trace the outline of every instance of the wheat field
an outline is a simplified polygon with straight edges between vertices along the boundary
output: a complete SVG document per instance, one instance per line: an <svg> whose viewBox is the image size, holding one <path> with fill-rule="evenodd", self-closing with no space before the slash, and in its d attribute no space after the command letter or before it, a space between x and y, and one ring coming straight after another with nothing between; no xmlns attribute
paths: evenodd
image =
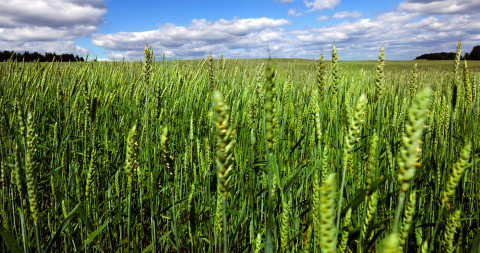
<svg viewBox="0 0 480 253"><path fill-rule="evenodd" d="M387 70L383 47L374 68L343 68L333 47L331 60L312 60L310 67L299 69L292 64L280 64L278 59L266 59L247 64L241 61L208 58L198 61L155 61L152 50L146 46L143 62L26 63L11 61L0 63L0 160L1 164L0 252L480 252L480 175L479 171L480 135L480 72L468 69L468 62L460 59L461 46L459 42L456 59L449 69L423 69L412 63L408 71Z"/></svg>

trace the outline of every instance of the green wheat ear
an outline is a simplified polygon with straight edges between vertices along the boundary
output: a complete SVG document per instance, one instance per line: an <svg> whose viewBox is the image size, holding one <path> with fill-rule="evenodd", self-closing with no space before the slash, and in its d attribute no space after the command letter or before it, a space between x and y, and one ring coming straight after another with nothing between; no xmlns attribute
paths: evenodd
<svg viewBox="0 0 480 253"><path fill-rule="evenodd" d="M215 218L217 232L222 232L222 221L223 219L224 239L224 247L227 247L227 236L226 215L225 211L222 207L226 206L227 189L231 174L233 170L233 158L234 160L233 151L235 143L233 136L234 132L230 126L227 107L224 102L222 94L217 90L215 90L212 95L213 105L214 103L215 120L217 128L216 155L217 181L217 197L216 220Z"/></svg>
<svg viewBox="0 0 480 253"><path fill-rule="evenodd" d="M129 134L127 140L127 147L126 160L125 171L127 175L129 184L133 183L133 175L135 168L136 165L137 167L138 152L137 133L136 129L136 125L135 125L130 129Z"/></svg>
<svg viewBox="0 0 480 253"><path fill-rule="evenodd" d="M459 223L460 213L461 213L460 209L456 209L451 215L449 220L448 220L445 232L445 237L444 242L445 252L449 253L453 252L454 248L453 247L454 238L456 231L457 227L459 227Z"/></svg>
<svg viewBox="0 0 480 253"><path fill-rule="evenodd" d="M454 78L456 78L456 74L457 75L460 62L461 56L461 41L459 41L458 43L457 41L457 46L455 58L454 64L453 75L454 73Z"/></svg>
<svg viewBox="0 0 480 253"><path fill-rule="evenodd" d="M377 210L378 196L378 190L372 194L368 203L368 205L365 218L364 221L361 232L361 237L365 239L368 238L368 234L367 234L370 223L374 217L375 214Z"/></svg>
<svg viewBox="0 0 480 253"><path fill-rule="evenodd" d="M417 91L418 86L416 81L417 77L417 63L415 63L414 66L411 71L410 88L410 98L412 99L414 98Z"/></svg>
<svg viewBox="0 0 480 253"><path fill-rule="evenodd" d="M120 179L122 171L121 169L118 169L116 172L114 177L115 189L117 195L120 196L121 186L121 177Z"/></svg>
<svg viewBox="0 0 480 253"><path fill-rule="evenodd" d="M321 209L320 216L321 230L314 233L320 232L321 235L320 240L320 244L323 252L332 253L336 252L336 245L337 241L336 237L335 218L336 187L336 182L335 178L336 174L330 174L327 178L323 185L322 189L320 191Z"/></svg>
<svg viewBox="0 0 480 253"><path fill-rule="evenodd" d="M330 148L328 144L326 144L324 149L322 157L321 172L321 182L324 182L329 174L330 172L330 168L331 164L329 163L330 153Z"/></svg>
<svg viewBox="0 0 480 253"><path fill-rule="evenodd" d="M215 91L212 95L216 117L217 135L216 161L217 173L217 178L218 182L217 187L220 194L226 194L227 190L227 185L231 174L233 169L233 148L235 144L235 140L232 138L235 130L232 130L229 122L228 113L226 106L224 103L222 95L219 91Z"/></svg>
<svg viewBox="0 0 480 253"><path fill-rule="evenodd" d="M343 224L341 241L340 245L339 250L340 253L346 252L346 248L348 240L348 236L350 231L351 219L352 210L353 209L349 208L344 218L344 222Z"/></svg>
<svg viewBox="0 0 480 253"><path fill-rule="evenodd" d="M221 194L220 194L217 189L216 207L215 212L215 224L216 232L220 235L222 231L223 225L223 199ZM218 189L218 184L217 187Z"/></svg>
<svg viewBox="0 0 480 253"><path fill-rule="evenodd" d="M359 135L360 125L363 123L365 115L365 109L368 102L367 97L363 94L362 94L359 99L357 103L357 105L353 114L349 119L349 126L347 134L345 137L345 146L346 150L349 155L353 152L353 147L357 140L357 136Z"/></svg>
<svg viewBox="0 0 480 253"><path fill-rule="evenodd" d="M28 195L30 206L30 208L34 222L34 225L36 225L38 221L38 203L36 194L37 192L36 187L36 178L35 176L37 172L38 163L36 160L38 149L37 145L38 137L35 131L35 126L33 117L33 113L28 112L27 121L27 134L26 132L27 140L26 163L26 179Z"/></svg>
<svg viewBox="0 0 480 253"><path fill-rule="evenodd" d="M273 143L275 127L274 123L275 111L274 90L275 86L274 79L275 75L275 71L271 63L266 70L265 93L265 121L266 135L268 151L272 153L273 147Z"/></svg>
<svg viewBox="0 0 480 253"><path fill-rule="evenodd" d="M305 237L306 237L305 243L304 246L304 252L311 252L312 244L312 240L313 226L311 225L309 225L307 229Z"/></svg>
<svg viewBox="0 0 480 253"><path fill-rule="evenodd" d="M428 104L428 99L431 93L431 88L426 88L419 92L410 109L409 110L409 114L408 121L405 127L405 131L403 138L402 146L400 152L398 179L401 188L401 192L405 192L409 189L410 181L415 174L416 168L419 164L420 155L421 151L420 146L420 142L424 127L424 123L426 119L427 108Z"/></svg>
<svg viewBox="0 0 480 253"><path fill-rule="evenodd" d="M322 53L320 56L320 59L318 63L317 74L316 79L317 77L317 83L318 95L321 100L323 97L323 93L326 87L326 79L327 81L326 74L326 68L324 58Z"/></svg>
<svg viewBox="0 0 480 253"><path fill-rule="evenodd" d="M471 149L471 145L472 144L468 143L463 148L457 161L454 165L452 169L451 173L449 177L449 180L443 193L442 204L442 206L444 206L448 203L449 199L455 192L455 188L456 188L465 169L470 156Z"/></svg>
<svg viewBox="0 0 480 253"><path fill-rule="evenodd" d="M149 85L150 81L150 77L153 69L152 64L153 53L151 49L145 43L144 50L144 64L143 68L144 80L145 85Z"/></svg>
<svg viewBox="0 0 480 253"><path fill-rule="evenodd" d="M262 240L261 233L258 233L256 238L255 241L255 251L256 253L260 253L261 251Z"/></svg>
<svg viewBox="0 0 480 253"><path fill-rule="evenodd" d="M331 86L333 90L335 97L333 98L337 99L336 95L337 95L339 83L338 63L338 59L337 52L335 44L334 44L332 48L332 60L331 58L332 63L332 67L331 72L333 81Z"/></svg>
<svg viewBox="0 0 480 253"><path fill-rule="evenodd" d="M88 203L90 199L90 194L92 189L93 179L95 173L97 169L97 166L95 161L96 157L96 152L95 147L92 151L91 155L89 168L87 176L86 186L85 195L87 204Z"/></svg>
<svg viewBox="0 0 480 253"><path fill-rule="evenodd" d="M365 111L368 101L365 95L363 93L359 99L353 115L349 117L348 131L345 137L344 158L344 162L351 171L351 165L349 161L351 158L354 150L354 146L357 141L357 137L359 136L361 124L363 123L365 115Z"/></svg>
<svg viewBox="0 0 480 253"><path fill-rule="evenodd" d="M169 132L167 127L165 126L162 130L161 140L160 141L162 149L162 160L166 167L166 171L167 177L169 182L173 183L175 178L174 163L174 158L171 156L170 151L170 146L168 141L169 139ZM210 156L206 154L206 158L210 158ZM210 164L208 159L206 164ZM208 144L207 146L207 151L209 151Z"/></svg>
<svg viewBox="0 0 480 253"><path fill-rule="evenodd" d="M20 149L17 142L15 142L14 150L15 154L15 170L14 168L15 174L15 184L16 184L19 195L19 196L23 197L24 195L24 180L23 182L24 175L23 170L21 166Z"/></svg>
<svg viewBox="0 0 480 253"><path fill-rule="evenodd" d="M465 93L467 104L470 106L472 106L473 101L472 90L472 83L470 82L469 73L469 72L466 59L464 61L464 79Z"/></svg>
<svg viewBox="0 0 480 253"><path fill-rule="evenodd" d="M26 130L24 121L24 117L22 109L20 107L20 103L18 98L16 98L15 101L14 108L16 112L17 117L17 121L19 125L19 129L21 134L25 139L26 136Z"/></svg>
<svg viewBox="0 0 480 253"><path fill-rule="evenodd" d="M420 252L423 253L427 253L428 251L428 242L426 239L421 245L421 247Z"/></svg>
<svg viewBox="0 0 480 253"><path fill-rule="evenodd" d="M214 73L213 62L213 58L211 54L210 55L208 58L208 73L209 79L210 89L213 90L216 88L215 85Z"/></svg>
<svg viewBox="0 0 480 253"><path fill-rule="evenodd" d="M381 99L383 92L385 88L385 73L384 75L385 58L384 47L382 46L380 50L378 62L376 68L375 79L376 93L377 97L377 101Z"/></svg>
<svg viewBox="0 0 480 253"><path fill-rule="evenodd" d="M62 212L65 219L68 217L67 205L65 204L65 200L62 200L61 204L62 206Z"/></svg>
<svg viewBox="0 0 480 253"><path fill-rule="evenodd" d="M367 166L365 176L366 176L365 180L366 184L365 188L367 193L369 192L372 181L375 174L376 167L376 151L377 145L379 138L376 132L377 131L375 131L372 136L370 146L371 144L367 162ZM367 195L366 194L365 199L366 200L367 199Z"/></svg>
<svg viewBox="0 0 480 253"><path fill-rule="evenodd" d="M399 243L398 234L396 233L392 233L385 238L383 242L383 247L382 252L385 253L398 253L399 251Z"/></svg>
<svg viewBox="0 0 480 253"><path fill-rule="evenodd" d="M405 213L405 217L403 221L401 230L399 238L399 251L403 253L403 248L405 245L406 240L408 237L414 214L415 214L416 198L416 192L412 192L409 197L409 201L406 208Z"/></svg>

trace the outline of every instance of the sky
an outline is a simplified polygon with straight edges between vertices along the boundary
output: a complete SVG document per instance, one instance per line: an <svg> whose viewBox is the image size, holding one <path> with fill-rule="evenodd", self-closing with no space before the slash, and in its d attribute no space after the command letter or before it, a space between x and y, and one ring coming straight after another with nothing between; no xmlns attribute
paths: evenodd
<svg viewBox="0 0 480 253"><path fill-rule="evenodd" d="M385 47L386 60L410 60L421 54L437 52L455 52L457 41L461 40L463 53L470 52L474 45L480 45L480 0L386 0L380 1L362 0L182 0L0 0L0 50L39 52L71 53L85 57L88 53L89 59L108 60L142 60L145 43L152 49L156 58L181 59L196 59L208 56L230 58L251 58L278 57L318 59L320 54L324 54L326 59L330 58L332 46L336 46L339 60L376 60L381 46Z"/></svg>

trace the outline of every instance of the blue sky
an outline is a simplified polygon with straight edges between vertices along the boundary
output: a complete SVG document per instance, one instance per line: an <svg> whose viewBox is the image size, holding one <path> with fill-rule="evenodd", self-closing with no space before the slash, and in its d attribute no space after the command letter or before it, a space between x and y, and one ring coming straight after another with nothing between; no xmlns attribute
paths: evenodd
<svg viewBox="0 0 480 253"><path fill-rule="evenodd" d="M181 0L149 1L103 0L3 0L0 4L0 50L72 53L102 60L141 59L145 42L152 47L156 56L160 57L161 51L168 58L192 59L205 57L211 53L215 58L223 54L225 58L255 58L268 56L268 49L274 57L317 58L323 52L327 59L335 42L340 60L372 60L377 58L380 47L385 46L386 58L390 60L408 60L425 53L455 50L457 41L461 38L464 52L469 52L474 45L480 44L480 0L386 0L382 1L334 0Z"/></svg>

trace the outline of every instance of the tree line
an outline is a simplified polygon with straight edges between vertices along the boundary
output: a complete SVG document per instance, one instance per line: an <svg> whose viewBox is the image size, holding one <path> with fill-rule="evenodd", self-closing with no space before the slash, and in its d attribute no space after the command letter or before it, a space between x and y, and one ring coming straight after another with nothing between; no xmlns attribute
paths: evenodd
<svg viewBox="0 0 480 253"><path fill-rule="evenodd" d="M49 53L41 54L37 52L32 53L25 51L24 53L20 53L12 51L4 51L0 53L0 62L8 61L10 58L14 61L20 62L24 61L27 62L31 62L39 60L41 62L50 62L54 61L61 62L83 62L84 58L77 55L69 54L60 54L58 55L54 53Z"/></svg>
<svg viewBox="0 0 480 253"><path fill-rule="evenodd" d="M455 53L453 52L442 52L440 53L434 53L424 54L415 58L417 60L425 59L428 60L454 60L455 58ZM462 59L471 60L480 60L480 45L478 45L474 47L470 53L466 53L462 58Z"/></svg>

